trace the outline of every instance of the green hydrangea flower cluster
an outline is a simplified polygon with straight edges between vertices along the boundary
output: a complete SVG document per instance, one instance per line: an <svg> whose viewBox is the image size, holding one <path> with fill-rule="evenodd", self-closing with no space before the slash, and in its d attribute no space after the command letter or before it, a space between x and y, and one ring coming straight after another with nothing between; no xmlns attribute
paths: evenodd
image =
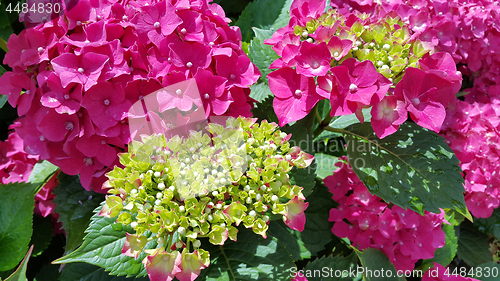
<svg viewBox="0 0 500 281"><path fill-rule="evenodd" d="M157 239L160 248L169 252L184 249L183 253L190 250L190 245L197 251L204 265L209 264L209 253L199 248L201 244L199 238L208 237L211 244L222 245L227 239L236 240L238 230L235 226L242 224L265 238L271 214L281 214L285 223L294 229L303 231L305 220L304 211L308 204L304 202L302 187L290 184L288 173L293 167L304 168L311 164L313 157L296 147L291 147L288 141L290 136L278 130L276 124L263 121L259 125L254 118L229 118L224 126L213 123L208 124L204 132L191 131L188 137L176 136L167 140L164 135L143 136L142 142L134 142L129 145L129 152L119 155L123 168L117 167L106 175L110 178L106 184L110 189L100 216L117 217L117 222L126 225L130 225L137 233L128 237L122 252L137 257L148 240ZM155 253L150 248L146 252Z"/></svg>
<svg viewBox="0 0 500 281"><path fill-rule="evenodd" d="M372 61L378 72L385 76L396 84L401 80L406 68L411 67L417 67L417 61L427 53L433 50L432 45L422 41L413 37L409 29L399 16L393 17L388 15L383 18L378 18L375 20L365 13L351 14L348 18L338 13L335 9L331 9L326 12L316 19L312 19L304 26L296 25L294 28L294 34L301 37L301 41L307 40L310 42L321 42L323 41L328 42L333 34L343 40L347 39L355 43L349 46L350 52L339 61L332 59L331 67L338 65L343 61L352 57L356 58L360 61L368 60ZM321 34L316 32L319 27L337 28L334 34L329 32ZM329 36L324 37L326 33Z"/></svg>
<svg viewBox="0 0 500 281"><path fill-rule="evenodd" d="M489 247L493 262L500 263L500 242L498 239L494 239L490 244L490 247Z"/></svg>

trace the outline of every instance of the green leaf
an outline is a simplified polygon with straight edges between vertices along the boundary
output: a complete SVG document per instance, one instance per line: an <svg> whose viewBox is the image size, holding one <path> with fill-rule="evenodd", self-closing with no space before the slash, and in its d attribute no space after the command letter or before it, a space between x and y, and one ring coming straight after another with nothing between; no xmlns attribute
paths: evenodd
<svg viewBox="0 0 500 281"><path fill-rule="evenodd" d="M273 22L272 28L276 29L276 30L285 26L288 25L288 24L290 20L290 15L289 13L293 0L286 0L284 4L278 17L274 23Z"/></svg>
<svg viewBox="0 0 500 281"><path fill-rule="evenodd" d="M475 276L468 276L478 280L485 281L498 281L498 280L500 276L500 264L499 264L495 262L487 262L489 263L485 263L481 264L474 268L474 270Z"/></svg>
<svg viewBox="0 0 500 281"><path fill-rule="evenodd" d="M64 267L59 278L56 280L61 281L134 281L149 281L149 277L135 278L127 278L124 276L113 276L108 274L104 269L97 266L85 263L72 263L74 264L69 264Z"/></svg>
<svg viewBox="0 0 500 281"><path fill-rule="evenodd" d="M48 161L44 159L41 163L36 163L29 177L29 182L31 183L38 184L42 186L54 175L59 168Z"/></svg>
<svg viewBox="0 0 500 281"><path fill-rule="evenodd" d="M252 27L256 27L262 29L269 29L273 24L280 14L283 7L285 3L285 0L257 0L248 4L243 11L235 23L235 25L239 26L242 34L243 41L250 41L253 34L251 30Z"/></svg>
<svg viewBox="0 0 500 281"><path fill-rule="evenodd" d="M34 276L34 281L52 281L56 280L60 276L60 272L59 271L60 267L61 266L49 263L48 264L44 264L41 269L37 273L35 277Z"/></svg>
<svg viewBox="0 0 500 281"><path fill-rule="evenodd" d="M210 252L211 262L210 266L202 271L197 280L207 280L211 281L220 280L253 280L290 280L290 274L289 269L294 267L293 259L283 244L278 241L278 239L270 235L265 240L262 236L254 234L252 230L239 227L238 242L228 241L222 246L212 245L204 238L201 248Z"/></svg>
<svg viewBox="0 0 500 281"><path fill-rule="evenodd" d="M13 31L10 25L2 27L0 27L0 40L2 40L5 42L7 42L11 34L13 34ZM5 46L2 46L2 50L3 48L5 52L6 45L7 44L1 44L0 42L0 45L5 45ZM0 17L3 17L3 14L2 16L0 12Z"/></svg>
<svg viewBox="0 0 500 281"><path fill-rule="evenodd" d="M455 230L454 225L442 224L442 228L445 234L446 238L444 247L436 249L434 254L434 258L424 261L422 267L426 269L433 267L433 263L436 262L440 264L445 267L451 263L455 256L457 252L458 244L458 240L455 234Z"/></svg>
<svg viewBox="0 0 500 281"><path fill-rule="evenodd" d="M330 280L328 281L352 280L356 277L358 257L353 253L346 257L335 255L326 256L321 258L316 259L308 263L304 269L304 275L308 281L313 281ZM339 273L343 271L345 272L344 279L340 274L336 275L341 277L336 277L335 272ZM321 274L316 274L319 272Z"/></svg>
<svg viewBox="0 0 500 281"><path fill-rule="evenodd" d="M475 229L472 224L463 222L460 226L460 230L458 240L458 249L457 253L458 257L471 266L477 266L484 263L491 262L492 259L489 248L488 236L485 234Z"/></svg>
<svg viewBox="0 0 500 281"><path fill-rule="evenodd" d="M0 271L5 271L15 267L21 260L28 250L28 246L32 233L32 222L34 206L34 192L37 185L26 183L11 183L13 184L0 185Z"/></svg>
<svg viewBox="0 0 500 281"><path fill-rule="evenodd" d="M7 42L3 39L0 36L0 50L1 48L4 52L8 52ZM1 28L0 31L1 34L3 32ZM0 73L0 74L4 74L2 73Z"/></svg>
<svg viewBox="0 0 500 281"><path fill-rule="evenodd" d="M29 281L26 277L27 265L33 250L33 246L31 246L18 268L12 275L8 277L5 281Z"/></svg>
<svg viewBox="0 0 500 281"><path fill-rule="evenodd" d="M278 220L276 221L271 221L269 225L268 234L278 239L278 243L280 243L289 253L292 257L292 259L296 261L311 258L311 252L305 247L304 243L301 238L301 234L299 231L293 230L284 224L282 220Z"/></svg>
<svg viewBox="0 0 500 281"><path fill-rule="evenodd" d="M263 40L270 38L274 32L273 30L266 30L255 28L253 28L255 34L255 38L251 42L249 48L249 56L252 62L257 66L260 71L262 75L262 79L267 82L267 76L271 71L269 67L273 61L279 57L270 45L265 45Z"/></svg>
<svg viewBox="0 0 500 281"><path fill-rule="evenodd" d="M0 40L4 40L4 43L7 42L11 34L13 34L13 30L10 23L7 12L6 12L4 7L2 6L4 5L0 5ZM1 44L0 42L0 45L5 45L1 47L5 51L6 45L7 44Z"/></svg>
<svg viewBox="0 0 500 281"><path fill-rule="evenodd" d="M440 208L454 209L472 220L471 216L466 207L464 199L464 182L458 160L453 152L446 143L444 138L435 133L409 122L402 124L397 132L382 139L378 138L373 131L370 123L365 122L364 124L355 124L346 128L344 136L347 143L346 149L349 161L355 172L371 192L385 200L406 209L408 207L422 215L425 210L436 213L440 213Z"/></svg>
<svg viewBox="0 0 500 281"><path fill-rule="evenodd" d="M0 66L0 77L6 72L5 68L1 65Z"/></svg>
<svg viewBox="0 0 500 281"><path fill-rule="evenodd" d="M273 122L277 123L279 122L277 117L274 111L273 104L273 97L268 97L256 105L258 106L256 107L251 110L252 112L253 117L257 117L259 122L266 120L269 122Z"/></svg>
<svg viewBox="0 0 500 281"><path fill-rule="evenodd" d="M316 182L316 186L314 188L312 193L305 198L309 205L305 211L306 219L305 229L300 234L301 239L305 247L310 251L312 256L317 255L320 251L324 250L326 245L336 239L331 230L333 225L334 224L328 221L330 209L336 206L336 204L333 200L331 194L323 184Z"/></svg>
<svg viewBox="0 0 500 281"><path fill-rule="evenodd" d="M6 103L8 100L8 99L7 95L0 95L0 109L3 108L3 107Z"/></svg>
<svg viewBox="0 0 500 281"><path fill-rule="evenodd" d="M34 245L33 253L32 256L35 257L41 254L45 250L47 249L51 242L53 235L53 229L52 220L50 216L46 218L39 216L34 215L33 220L33 234L31 240L29 244Z"/></svg>
<svg viewBox="0 0 500 281"><path fill-rule="evenodd" d="M351 125L360 123L358 118L357 118L355 114L349 114L351 115L340 116L332 121L329 126L333 128L337 128L342 129L347 127ZM364 121L366 122L370 122L371 118L371 109L367 108L369 109L363 109L362 112L364 117Z"/></svg>
<svg viewBox="0 0 500 281"><path fill-rule="evenodd" d="M326 154L318 153L314 154L315 159L316 169L316 174L318 178L323 179L327 177L328 176L333 175L334 170L336 169L334 164L340 161L337 157Z"/></svg>
<svg viewBox="0 0 500 281"><path fill-rule="evenodd" d="M364 274L366 280L369 281L405 281L405 277L398 277L396 269L384 253L377 249L369 248L361 252L354 248L360 260L363 267L367 273L371 270L372 272L379 271L383 269L384 275L378 275L379 277L374 276L377 274L368 275L370 274Z"/></svg>
<svg viewBox="0 0 500 281"><path fill-rule="evenodd" d="M85 235L85 230L89 225L90 219L93 214L93 210L99 206L104 199L104 195L90 191L86 191L81 185L78 176L71 176L61 173L58 178L59 184L57 188L55 188L53 192L56 196L54 200L56 207L55 212L60 214L59 221L63 223L63 229L65 229L66 235L66 254L72 251L81 244Z"/></svg>
<svg viewBox="0 0 500 281"><path fill-rule="evenodd" d="M139 255L137 261L132 257L126 256L121 253L126 237L126 233L134 233L133 229L129 226L124 226L120 223L116 223L116 218L99 217L98 214L105 202L101 206L95 210L95 214L92 217L90 225L86 232L87 234L82 245L75 251L53 262L55 264L83 262L103 267L106 271L110 271L109 275L116 275L120 276L125 275L128 277L133 276L143 277L147 274L146 270L141 262L147 255L143 252ZM157 245L156 238L146 244L145 249L154 249Z"/></svg>
<svg viewBox="0 0 500 281"><path fill-rule="evenodd" d="M269 86L265 83L258 83L260 84L255 84L250 87L251 90L250 97L258 101L259 103L263 101L267 98L270 97L274 97L274 96L270 90Z"/></svg>
<svg viewBox="0 0 500 281"><path fill-rule="evenodd" d="M311 164L310 166L305 168L299 169L295 167L294 167L289 174L290 176L290 181L292 185L296 185L300 186L304 188L302 192L305 196L307 196L312 193L314 187L316 183L315 180L316 176L315 171L315 164Z"/></svg>
<svg viewBox="0 0 500 281"><path fill-rule="evenodd" d="M289 141L291 146L298 146L304 151L308 153L314 153L313 142L314 138L312 129L315 121L314 109L307 116L291 125L287 125L282 128L282 131L292 135Z"/></svg>
<svg viewBox="0 0 500 281"><path fill-rule="evenodd" d="M500 209L495 209L490 217L485 219L481 218L476 218L474 221L474 225L475 225L483 232L494 236L498 239L500 239Z"/></svg>

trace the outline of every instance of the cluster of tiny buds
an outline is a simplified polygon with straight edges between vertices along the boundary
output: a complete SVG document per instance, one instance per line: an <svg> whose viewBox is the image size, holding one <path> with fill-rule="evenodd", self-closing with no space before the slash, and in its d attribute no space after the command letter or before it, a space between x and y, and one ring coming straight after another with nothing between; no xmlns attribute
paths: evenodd
<svg viewBox="0 0 500 281"><path fill-rule="evenodd" d="M338 14L333 10L329 10L317 19L313 19L304 26L295 26L295 33L302 41L306 41L310 43L317 42L322 42L313 39L315 31L321 26L326 27L333 27L340 23L334 35L352 41L352 45L349 53L343 57L346 58L354 57L361 61L368 60L372 61L378 71L392 82L401 73L408 67L415 67L417 61L428 51L422 51L417 54L413 52L413 45L416 44L423 48L420 42L414 41L410 42L407 33L403 32L401 27L405 25L404 22L397 18L386 17L374 23L359 18L362 28L354 23L350 28L345 26L346 18ZM332 51L332 60L331 65L338 65L336 60L340 55L338 51Z"/></svg>
<svg viewBox="0 0 500 281"><path fill-rule="evenodd" d="M120 159L125 168L117 167L107 174L111 188L101 215L118 216L117 222L131 227L135 230L137 237L146 236L150 239L156 239L158 244L173 248L200 247L201 243L198 239L207 237L212 244L222 245L228 239L236 240L237 226L242 223L246 228L252 228L255 233L265 237L271 213L283 215L285 223L292 224L295 213L289 211L288 205L296 204L304 209L308 206L303 201L302 188L291 184L288 174L294 166L302 168L310 164L309 155L302 152L298 147L292 148L286 140L288 136L276 130L277 124L264 122L255 125L255 120L242 118L235 119L229 118L226 127L212 123L206 128L212 136L195 131L184 137L176 136L168 140L162 135L153 135L129 146L129 153L121 154Z"/></svg>

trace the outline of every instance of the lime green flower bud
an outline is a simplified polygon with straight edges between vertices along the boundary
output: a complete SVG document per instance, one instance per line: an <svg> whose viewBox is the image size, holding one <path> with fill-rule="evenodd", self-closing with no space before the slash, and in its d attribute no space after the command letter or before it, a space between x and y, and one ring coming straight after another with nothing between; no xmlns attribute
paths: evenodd
<svg viewBox="0 0 500 281"><path fill-rule="evenodd" d="M123 208L123 202L121 198L117 196L106 196L106 203L101 210L99 214L99 216L112 217L114 217L118 215Z"/></svg>
<svg viewBox="0 0 500 281"><path fill-rule="evenodd" d="M246 207L239 202L233 202L225 209L223 213L233 221L237 224L237 227L246 215L247 207Z"/></svg>
<svg viewBox="0 0 500 281"><path fill-rule="evenodd" d="M229 232L226 228L219 226L214 226L209 234L210 242L211 243L215 245L223 245L229 236Z"/></svg>

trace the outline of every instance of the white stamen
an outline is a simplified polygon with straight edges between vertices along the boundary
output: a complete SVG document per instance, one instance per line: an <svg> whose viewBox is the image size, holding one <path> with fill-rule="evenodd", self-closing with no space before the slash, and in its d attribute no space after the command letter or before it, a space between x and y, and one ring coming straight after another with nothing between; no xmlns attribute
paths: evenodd
<svg viewBox="0 0 500 281"><path fill-rule="evenodd" d="M357 85L353 84L350 84L349 89L352 93L353 92L357 91L358 88Z"/></svg>

